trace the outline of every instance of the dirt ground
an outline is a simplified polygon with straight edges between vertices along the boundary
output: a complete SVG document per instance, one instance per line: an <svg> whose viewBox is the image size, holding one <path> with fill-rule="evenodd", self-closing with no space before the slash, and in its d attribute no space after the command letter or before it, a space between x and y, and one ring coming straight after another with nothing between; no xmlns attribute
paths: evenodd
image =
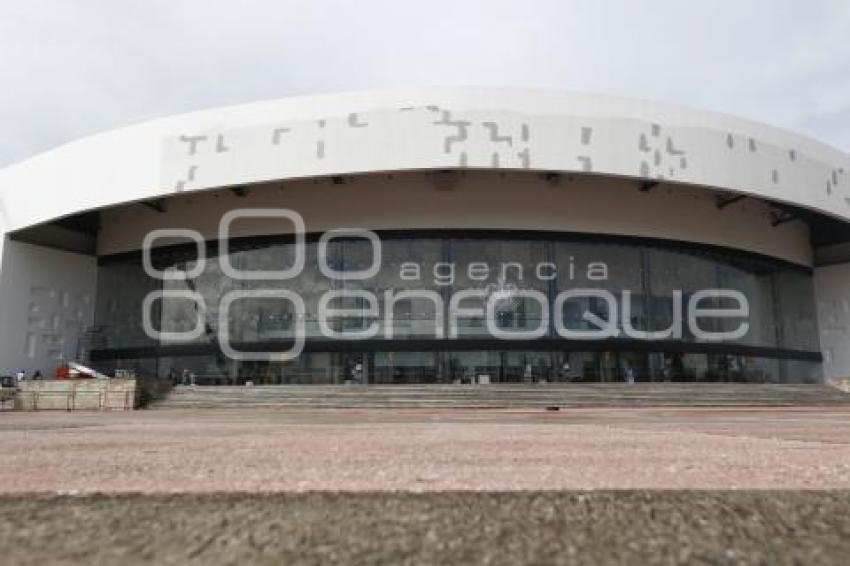
<svg viewBox="0 0 850 566"><path fill-rule="evenodd" d="M144 495L57 497L0 497L0 552L4 552L3 563L39 566L48 563L77 564L241 564L436 564L641 564L846 564L850 551L850 492L619 492L575 493L365 493Z"/></svg>

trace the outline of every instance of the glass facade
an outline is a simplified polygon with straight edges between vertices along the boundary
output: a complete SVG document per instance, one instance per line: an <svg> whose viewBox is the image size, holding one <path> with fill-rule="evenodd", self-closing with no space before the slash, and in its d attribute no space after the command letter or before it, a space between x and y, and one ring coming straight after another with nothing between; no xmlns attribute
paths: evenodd
<svg viewBox="0 0 850 566"><path fill-rule="evenodd" d="M751 254L667 242L553 234L428 232L416 234L381 233L380 258L368 239L331 239L322 258L316 241L306 243L304 269L293 279L273 280L250 276L254 272L284 269L296 263L294 245L282 238L263 237L230 241L227 261L246 276L234 279L224 274L215 242L210 243L201 273L190 279L157 280L145 274L140 253L100 259L96 319L101 339L93 357L105 369L128 366L166 376L189 370L208 383L347 383L453 383L547 381L729 381L805 382L821 380L812 277L806 269ZM231 291L287 290L303 299L303 312L291 301L269 296L242 296L228 305L225 319L230 342L239 351L285 351L303 323L306 351L290 362L232 360L222 354L219 342L222 299ZM153 267L174 274L191 271L198 261L194 245L154 249ZM143 331L143 306L150 291L164 291L167 295L147 304L156 338ZM348 316L320 316L322 301L335 309L350 309ZM379 266L370 277L354 278L344 274L370 269ZM330 291L349 293L326 302ZM341 274L330 278L327 268Z"/></svg>

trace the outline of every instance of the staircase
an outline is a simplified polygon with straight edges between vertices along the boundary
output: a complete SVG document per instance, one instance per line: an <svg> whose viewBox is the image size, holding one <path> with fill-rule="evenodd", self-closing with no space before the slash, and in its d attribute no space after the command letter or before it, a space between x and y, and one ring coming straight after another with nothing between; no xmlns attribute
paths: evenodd
<svg viewBox="0 0 850 566"><path fill-rule="evenodd" d="M850 406L850 395L826 385L728 384L639 383L635 384L606 384L476 385L318 386L291 385L275 386L217 386L175 387L165 399L153 405L153 409L272 407L277 408L466 408L511 409L558 407L645 407L672 406L707 407L762 406Z"/></svg>

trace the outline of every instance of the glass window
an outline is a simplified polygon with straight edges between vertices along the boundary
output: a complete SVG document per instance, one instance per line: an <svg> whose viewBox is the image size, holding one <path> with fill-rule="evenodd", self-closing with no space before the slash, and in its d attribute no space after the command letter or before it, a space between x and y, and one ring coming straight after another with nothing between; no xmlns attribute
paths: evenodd
<svg viewBox="0 0 850 566"><path fill-rule="evenodd" d="M155 346L156 342L144 333L142 306L144 298L149 292L161 289L161 282L147 277L139 259L130 261L100 265L98 271L95 323L100 344L105 348L118 348ZM152 308L152 321L158 321L162 301L157 301Z"/></svg>
<svg viewBox="0 0 850 566"><path fill-rule="evenodd" d="M708 248L566 240L553 238L383 238L380 271L368 280L328 278L319 269L316 243L307 244L304 271L291 280L231 279L223 275L212 244L204 272L190 280L159 281L145 275L140 256L102 259L98 271L96 349L148 349L155 364L161 345L144 333L141 306L146 295L155 290L194 291L204 299L205 314L186 298L157 300L150 311L155 330L186 333L202 322L203 331L192 345L217 347L220 299L231 290L285 289L299 293L304 302L307 339L322 339L317 308L324 293L333 290L369 291L377 299L378 315L331 320L332 329L356 331L378 323L377 340L431 340L437 338L436 323L442 317L444 331L449 329L451 296L462 290L480 290L485 297L465 300L460 308L485 308L489 300L494 307L494 325L502 333L543 330L541 338L558 338L542 319L557 315L569 330L599 331L586 312L608 320L611 316L606 298L589 294L570 299L560 312L553 312L557 294L570 289L602 290L613 295L620 340L659 340L657 352L630 354L630 345L603 346L607 351L575 351L578 339L559 352L556 341L529 351L506 351L503 344L479 342L481 350L446 353L396 352L373 342L364 352L308 352L292 362L273 364L257 362L234 364L219 355L161 358L153 370L161 374L189 370L211 383L237 383L251 378L263 383L432 382L515 381L531 380L574 381L816 381L821 379L820 363L743 356L741 346L817 352L819 348L812 274L778 261ZM233 302L228 321L231 340L244 346L292 339L299 316L290 300L254 297ZM747 298L748 318L702 317L698 328L708 332L731 332L747 322L747 333L733 342L735 355L700 345L688 322L688 302L697 292L714 289L738 291ZM239 271L280 270L293 264L293 244L262 238L240 240L232 246L230 262ZM367 239L335 239L328 245L328 266L342 272L368 269L373 263L373 247ZM188 271L195 261L190 252L166 248L154 251L154 266L161 270ZM483 317L459 317L459 339L494 339ZM699 301L700 308L732 308L739 305L731 298L709 297ZM663 352L663 347L674 351L676 323L680 324L681 338L695 353ZM353 308L367 305L364 298L351 298L332 306ZM681 321L675 321L677 292L681 292ZM540 295L548 302L549 312L541 310ZM415 298L397 296L409 291L420 292ZM540 293L534 297L523 296L524 291Z"/></svg>
<svg viewBox="0 0 850 566"><path fill-rule="evenodd" d="M493 302L496 327L505 332L531 332L543 326L548 336L549 330L543 319L549 315L543 312L543 305L540 300L521 294L527 290L540 292L549 302L549 270L541 266L547 263L546 244L540 241L475 240L458 239L451 241L450 255L454 284L451 291L468 290L479 290L486 294L481 298L470 298L463 301L458 307L486 309L488 301ZM490 335L484 318L458 318L458 335Z"/></svg>
<svg viewBox="0 0 850 566"><path fill-rule="evenodd" d="M616 321L611 321L612 313L608 312L608 303L603 299L591 296L574 298L564 303L563 311L554 315L563 317L564 326L571 330L594 331L600 327L587 320L584 315L589 312L604 320L614 322L619 330L623 332L623 291L631 291L629 321L634 329L646 330L643 272L640 248L608 244L556 242L554 246L554 260L557 267L557 292L573 289L605 290L614 296L618 310L615 314Z"/></svg>

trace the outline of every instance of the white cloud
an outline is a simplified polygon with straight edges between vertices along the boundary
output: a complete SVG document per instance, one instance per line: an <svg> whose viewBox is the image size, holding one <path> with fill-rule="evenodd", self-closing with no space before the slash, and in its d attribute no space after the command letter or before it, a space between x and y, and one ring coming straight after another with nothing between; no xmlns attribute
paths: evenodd
<svg viewBox="0 0 850 566"><path fill-rule="evenodd" d="M642 97L728 112L806 133L848 150L850 143L850 4L845 0L716 0L701 3L676 0L432 0L423 3L385 0L17 0L3 0L0 17L0 164L12 161L83 135L152 117L207 107L303 93L406 85L457 84L537 86Z"/></svg>

